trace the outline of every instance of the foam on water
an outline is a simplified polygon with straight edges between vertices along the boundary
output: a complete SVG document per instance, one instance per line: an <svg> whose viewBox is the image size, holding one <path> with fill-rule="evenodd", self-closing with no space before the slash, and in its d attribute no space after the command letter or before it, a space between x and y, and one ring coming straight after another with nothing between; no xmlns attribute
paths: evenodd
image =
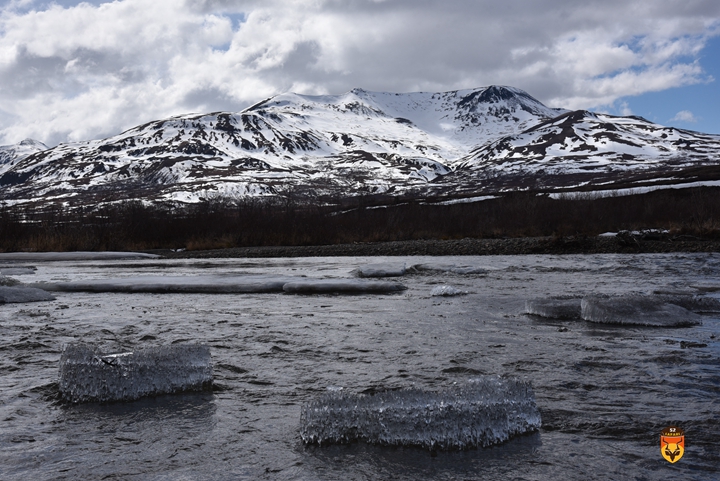
<svg viewBox="0 0 720 481"><path fill-rule="evenodd" d="M334 390L301 407L301 437L304 442L317 444L346 443L358 440L379 445L412 445L432 449L464 449L501 443L516 435L537 430L542 424L530 383L513 378L486 376L437 392L412 389L385 392L373 395L352 394Z"/></svg>
<svg viewBox="0 0 720 481"><path fill-rule="evenodd" d="M55 297L49 293L43 290L34 288L17 286L11 287L0 285L0 303L20 303L46 301L55 300Z"/></svg>
<svg viewBox="0 0 720 481"><path fill-rule="evenodd" d="M64 400L74 403L120 401L131 401L142 397L188 391L206 390L212 388L213 368L209 348L203 345L183 344L141 349L131 352L112 354L102 354L95 347L80 343L66 345L61 356L59 389Z"/></svg>
<svg viewBox="0 0 720 481"><path fill-rule="evenodd" d="M437 286L432 289L430 293L431 296L441 296L446 297L450 296L465 295L469 292L461 290L449 285L440 285L442 286Z"/></svg>
<svg viewBox="0 0 720 481"><path fill-rule="evenodd" d="M650 296L631 295L615 297L587 296L583 298L581 304L582 318L588 321L598 323L664 327L680 327L697 325L701 324L700 316L680 306L664 302L660 296Z"/></svg>

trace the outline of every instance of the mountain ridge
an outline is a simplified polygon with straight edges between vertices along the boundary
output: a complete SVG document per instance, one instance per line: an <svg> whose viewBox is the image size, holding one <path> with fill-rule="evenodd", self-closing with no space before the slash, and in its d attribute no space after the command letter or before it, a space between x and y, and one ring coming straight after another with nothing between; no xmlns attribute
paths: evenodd
<svg viewBox="0 0 720 481"><path fill-rule="evenodd" d="M7 201L21 203L34 201L91 203L135 199L157 202L195 202L212 196L303 195L354 195L377 194L418 196L459 194L470 195L529 188L524 184L558 188L616 182L642 171L649 179L690 167L718 164L720 137L657 125L638 117L624 117L547 107L522 90L505 86L486 87L445 92L386 93L354 89L339 95L314 96L285 93L261 101L241 111L182 115L145 123L105 139L65 144L17 158L0 175L0 190Z"/></svg>

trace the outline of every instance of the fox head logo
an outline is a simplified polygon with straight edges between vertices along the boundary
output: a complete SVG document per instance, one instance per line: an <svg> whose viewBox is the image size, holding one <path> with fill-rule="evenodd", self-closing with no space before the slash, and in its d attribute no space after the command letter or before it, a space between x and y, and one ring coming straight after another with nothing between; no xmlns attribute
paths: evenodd
<svg viewBox="0 0 720 481"><path fill-rule="evenodd" d="M684 454L685 449L684 436L683 430L677 427L671 426L664 429L661 434L661 454L669 463L674 463L681 459Z"/></svg>

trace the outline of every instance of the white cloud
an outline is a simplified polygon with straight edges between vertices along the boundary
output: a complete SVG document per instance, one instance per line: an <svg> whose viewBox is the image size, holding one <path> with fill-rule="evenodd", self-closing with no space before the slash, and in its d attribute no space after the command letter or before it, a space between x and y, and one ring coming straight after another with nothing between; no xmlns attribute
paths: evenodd
<svg viewBox="0 0 720 481"><path fill-rule="evenodd" d="M124 0L88 3L67 1L55 3L13 0L0 10L0 145L32 137L50 144L110 135L149 120L189 112L235 110L287 89L304 93L339 93L355 87L386 91L445 90L501 84L522 88L550 105L572 108L612 107L620 98L709 80L697 60L707 39L720 33L720 2L693 0L680 3L670 0L590 0L497 1L485 0L425 1L321 0L192 0Z"/></svg>
<svg viewBox="0 0 720 481"><path fill-rule="evenodd" d="M677 121L691 123L696 123L698 120L692 112L687 110L682 110L677 113L670 121Z"/></svg>

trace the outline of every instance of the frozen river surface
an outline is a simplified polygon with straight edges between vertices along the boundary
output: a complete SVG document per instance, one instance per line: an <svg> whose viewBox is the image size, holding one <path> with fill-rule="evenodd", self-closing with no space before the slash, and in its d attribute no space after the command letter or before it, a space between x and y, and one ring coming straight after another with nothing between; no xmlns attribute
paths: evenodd
<svg viewBox="0 0 720 481"><path fill-rule="evenodd" d="M663 255L618 255L358 258L324 258L205 260L0 260L0 266L24 283L49 282L57 284L136 276L202 277L227 276L350 279L352 270L368 264L434 264L393 278L409 289L387 294L196 293L54 292L56 301L0 305L0 480L86 479L219 479L531 479L720 479L720 319L718 314L701 314L702 325L678 328L594 324L579 320L555 320L523 315L526 300L554 297L670 291L717 295L720 288L720 256L713 254ZM543 428L494 447L452 452L355 444L324 447L302 445L299 426L301 407L330 388L356 392L373 392L402 388L440 390L483 374L511 375L532 382ZM215 391L162 396L125 403L68 405L57 401L59 360L63 345L77 341L97 344L108 353L184 342L208 344L214 364ZM686 455L672 466L660 456L659 433L667 425L679 425L686 433ZM431 296L432 289L445 284L468 294L450 297Z"/></svg>

